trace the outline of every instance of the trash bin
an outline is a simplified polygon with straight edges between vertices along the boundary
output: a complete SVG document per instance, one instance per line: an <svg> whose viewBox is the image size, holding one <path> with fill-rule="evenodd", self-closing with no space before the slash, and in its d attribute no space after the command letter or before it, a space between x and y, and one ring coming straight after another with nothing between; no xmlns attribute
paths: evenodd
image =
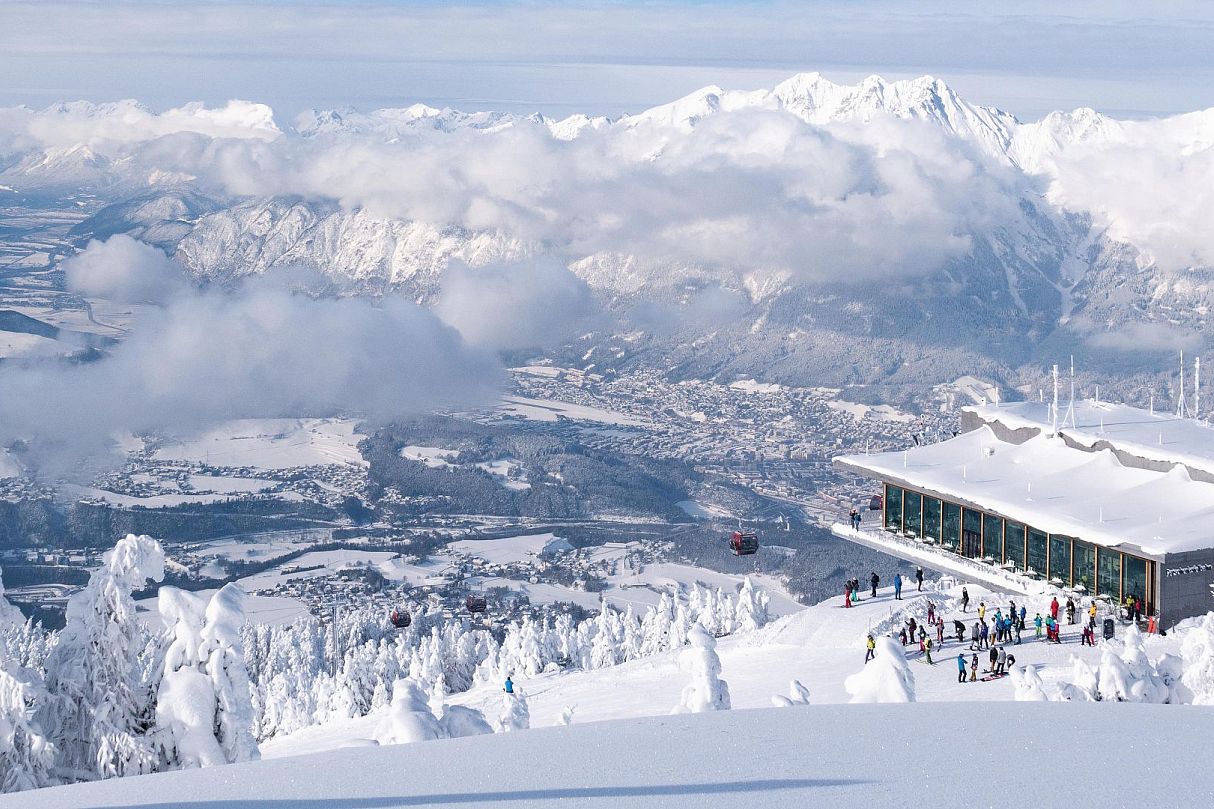
<svg viewBox="0 0 1214 809"><path fill-rule="evenodd" d="M1114 619L1110 618L1106 618L1103 622L1103 637L1106 641L1114 638Z"/></svg>

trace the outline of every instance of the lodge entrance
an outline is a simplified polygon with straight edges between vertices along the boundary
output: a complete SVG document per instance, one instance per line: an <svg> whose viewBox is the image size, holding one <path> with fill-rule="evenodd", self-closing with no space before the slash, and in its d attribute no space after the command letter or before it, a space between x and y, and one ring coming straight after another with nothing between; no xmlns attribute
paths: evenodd
<svg viewBox="0 0 1214 809"><path fill-rule="evenodd" d="M981 557L981 535L979 531L965 530L962 533L962 545L961 552L963 556L976 559Z"/></svg>

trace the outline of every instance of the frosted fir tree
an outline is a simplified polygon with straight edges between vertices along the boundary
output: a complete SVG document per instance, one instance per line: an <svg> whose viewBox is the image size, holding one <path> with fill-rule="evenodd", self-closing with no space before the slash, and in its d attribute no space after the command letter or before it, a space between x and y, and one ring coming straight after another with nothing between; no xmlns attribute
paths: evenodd
<svg viewBox="0 0 1214 809"><path fill-rule="evenodd" d="M595 623L595 632L591 650L591 666L595 669L607 668L616 665L619 661L613 611L607 606L605 602L601 602L601 608Z"/></svg>
<svg viewBox="0 0 1214 809"><path fill-rule="evenodd" d="M149 633L136 615L132 592L149 580L161 581L164 573L164 553L159 543L149 537L128 535L105 555L102 566L92 574L86 587L68 601L65 626L46 664L46 680L49 697L37 716L39 726L54 729L57 767L72 778L109 777L150 772L158 760L147 734L154 721L153 689L148 677L149 663L142 657L149 646Z"/></svg>
<svg viewBox="0 0 1214 809"><path fill-rule="evenodd" d="M255 760L261 757L252 731L254 721L248 673L245 664L241 630L245 623L245 594L238 584L229 583L213 595L206 607L205 622L201 635L200 657L203 661L216 700L214 720L215 735L227 764Z"/></svg>
<svg viewBox="0 0 1214 809"><path fill-rule="evenodd" d="M573 722L574 710L574 706L565 706L562 710L556 721L555 726L570 726Z"/></svg>
<svg viewBox="0 0 1214 809"><path fill-rule="evenodd" d="M446 737L455 738L469 736L491 734L495 731L485 718L481 711L466 706L454 705L443 705L442 715L439 721Z"/></svg>
<svg viewBox="0 0 1214 809"><path fill-rule="evenodd" d="M445 734L442 725L430 710L425 690L413 679L400 679L394 684L392 701L387 714L376 730L375 738L381 744L402 744L443 738Z"/></svg>
<svg viewBox="0 0 1214 809"><path fill-rule="evenodd" d="M761 591L756 591L750 577L746 577L738 593L735 610L735 621L736 631L747 632L756 630L766 624L768 620L768 600L766 594Z"/></svg>
<svg viewBox="0 0 1214 809"><path fill-rule="evenodd" d="M793 679L790 683L788 696L780 695L773 695L772 700L773 707L790 707L810 704L810 691L799 680Z"/></svg>
<svg viewBox="0 0 1214 809"><path fill-rule="evenodd" d="M160 589L158 601L161 617L169 628L170 643L164 654L164 669L157 695L155 740L160 753L159 769L172 769L214 766L227 762L213 732L216 707L214 691L204 670L200 650L204 603L197 595L172 587L165 587Z"/></svg>
<svg viewBox="0 0 1214 809"><path fill-rule="evenodd" d="M1044 689L1044 683L1036 667L1029 665L1011 667L1010 675L1014 690L1014 698L1018 701L1049 701Z"/></svg>
<svg viewBox="0 0 1214 809"><path fill-rule="evenodd" d="M1214 611L1207 614L1192 627L1185 632L1181 642L1180 652L1184 665L1181 680L1184 687L1189 693L1192 704L1201 705L1214 705Z"/></svg>
<svg viewBox="0 0 1214 809"><path fill-rule="evenodd" d="M1090 702L1097 700L1097 693L1098 679L1095 671L1083 660L1075 655L1071 657L1071 674L1067 680L1059 684L1058 699L1062 701Z"/></svg>
<svg viewBox="0 0 1214 809"><path fill-rule="evenodd" d="M9 602L5 596L5 590L3 582L2 570L0 570L0 630L10 627L22 626L26 621L20 610Z"/></svg>
<svg viewBox="0 0 1214 809"><path fill-rule="evenodd" d="M680 654L680 667L691 672L692 680L682 691L680 703L671 713L697 713L710 711L727 710L731 708L730 692L727 682L720 678L722 669L720 659L716 652L716 641L704 626L697 623L692 626L688 634L690 648Z"/></svg>
<svg viewBox="0 0 1214 809"><path fill-rule="evenodd" d="M1128 668L1123 660L1106 647L1103 651L1097 673L1097 688L1096 692L1098 699L1106 701L1127 701L1131 693L1132 677Z"/></svg>
<svg viewBox="0 0 1214 809"><path fill-rule="evenodd" d="M1135 624L1131 624L1124 633L1121 660L1125 665L1130 677L1129 692L1126 697L1127 701L1160 704L1168 700L1169 690L1162 677L1146 654L1143 636Z"/></svg>
<svg viewBox="0 0 1214 809"><path fill-rule="evenodd" d="M33 707L37 686L18 679L0 665L0 792L12 792L49 786L54 783L52 769L55 759L55 748L33 721Z"/></svg>
<svg viewBox="0 0 1214 809"><path fill-rule="evenodd" d="M860 671L846 679L844 685L851 698L850 703L894 703L915 701L915 679L901 646L890 637L880 637L876 643L875 658Z"/></svg>
<svg viewBox="0 0 1214 809"><path fill-rule="evenodd" d="M501 709L496 726L497 732L510 732L530 729L530 718L529 707L524 693L516 686L513 693L506 693L502 695Z"/></svg>

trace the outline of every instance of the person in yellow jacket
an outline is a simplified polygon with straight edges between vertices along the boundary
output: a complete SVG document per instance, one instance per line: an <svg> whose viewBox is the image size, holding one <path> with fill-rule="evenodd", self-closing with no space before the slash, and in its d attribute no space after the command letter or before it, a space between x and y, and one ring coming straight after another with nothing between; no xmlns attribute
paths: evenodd
<svg viewBox="0 0 1214 809"><path fill-rule="evenodd" d="M928 664L934 665L934 662L931 657L931 652L933 644L932 640L929 636L925 641L925 657Z"/></svg>
<svg viewBox="0 0 1214 809"><path fill-rule="evenodd" d="M980 602L978 609L978 615L981 622L985 617L986 611L986 607L984 602Z"/></svg>
<svg viewBox="0 0 1214 809"><path fill-rule="evenodd" d="M866 646L866 656L864 662L866 664L875 657L875 641L872 635L870 633L867 637Z"/></svg>
<svg viewBox="0 0 1214 809"><path fill-rule="evenodd" d="M1096 601L1093 599L1088 611L1090 624L1094 629L1096 622L1097 612L1097 608Z"/></svg>

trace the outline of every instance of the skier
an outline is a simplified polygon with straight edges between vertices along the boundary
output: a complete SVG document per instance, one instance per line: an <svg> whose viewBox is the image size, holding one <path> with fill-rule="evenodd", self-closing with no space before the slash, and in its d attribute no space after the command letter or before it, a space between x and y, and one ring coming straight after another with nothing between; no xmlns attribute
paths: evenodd
<svg viewBox="0 0 1214 809"><path fill-rule="evenodd" d="M871 633L867 635L866 648L866 654L864 662L866 664L875 657L875 641Z"/></svg>
<svg viewBox="0 0 1214 809"><path fill-rule="evenodd" d="M504 692L507 694L514 694L513 682L510 676L508 675L504 683Z"/></svg>
<svg viewBox="0 0 1214 809"><path fill-rule="evenodd" d="M970 599L967 588L963 587L961 598L962 604L962 610L963 612L967 611L968 606Z"/></svg>
<svg viewBox="0 0 1214 809"><path fill-rule="evenodd" d="M1040 640L1042 633L1042 627L1043 621L1039 611L1035 616L1034 620L1035 632L1035 637Z"/></svg>
<svg viewBox="0 0 1214 809"><path fill-rule="evenodd" d="M922 566L917 566L916 570L917 590L921 592L923 583L924 573Z"/></svg>
<svg viewBox="0 0 1214 809"><path fill-rule="evenodd" d="M959 671L958 676L958 682L962 683L966 682L966 670L967 668L964 653L960 651L957 656L957 662Z"/></svg>
<svg viewBox="0 0 1214 809"><path fill-rule="evenodd" d="M870 579L871 585L871 593L873 598L876 598L877 594L877 590L880 579L878 575L874 570L871 575Z"/></svg>
<svg viewBox="0 0 1214 809"><path fill-rule="evenodd" d="M1059 609L1059 605L1058 601L1056 597L1054 597L1051 602L1050 609L1051 616L1056 622L1058 615Z"/></svg>
<svg viewBox="0 0 1214 809"><path fill-rule="evenodd" d="M901 594L902 580L900 574L896 572L893 580L894 584L895 598L897 600L901 600Z"/></svg>
<svg viewBox="0 0 1214 809"><path fill-rule="evenodd" d="M924 644L924 653L928 664L935 665L931 657L931 652L933 644L931 638L926 638Z"/></svg>

